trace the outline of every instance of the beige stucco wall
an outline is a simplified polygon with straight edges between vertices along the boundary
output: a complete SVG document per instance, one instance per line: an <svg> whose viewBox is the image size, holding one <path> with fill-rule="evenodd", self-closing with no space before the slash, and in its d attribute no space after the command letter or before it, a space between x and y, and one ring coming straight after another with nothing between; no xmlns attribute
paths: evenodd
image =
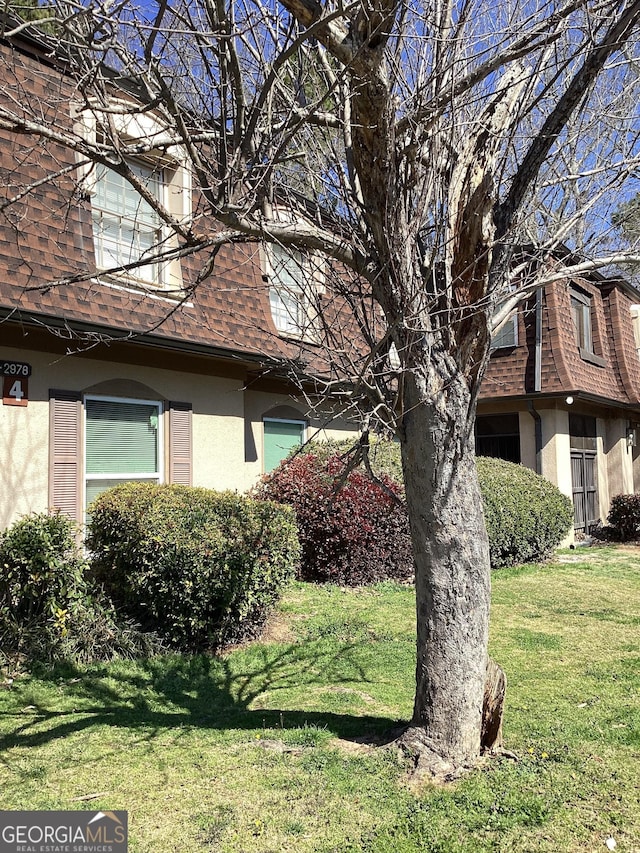
<svg viewBox="0 0 640 853"><path fill-rule="evenodd" d="M346 422L328 408L317 408L302 400L298 400L290 395L247 390L245 394L244 408L246 421L246 455L245 476L248 488L256 482L264 473L263 418L275 409L286 407L298 413L297 417L308 424L306 436L308 440L342 439L356 432L355 425Z"/></svg>
<svg viewBox="0 0 640 853"><path fill-rule="evenodd" d="M309 407L284 394L246 390L241 380L91 359L0 347L0 358L28 363L33 367L29 382L29 399L26 407L0 405L0 527L6 526L23 514L46 510L48 502L49 448L49 388L101 395L188 402L192 405L193 485L243 492L252 487L263 473L263 416L273 408L284 405L296 409L309 424L308 436L321 440L333 437L344 437L348 425L328 414L309 413Z"/></svg>
<svg viewBox="0 0 640 853"><path fill-rule="evenodd" d="M609 499L619 494L628 494L634 492L633 461L632 449L627 444L627 435L628 419L612 419L607 421L604 443L604 448L609 486ZM607 502L606 513L609 508L609 503Z"/></svg>
<svg viewBox="0 0 640 853"><path fill-rule="evenodd" d="M557 485L561 492L572 498L572 485L570 455L570 444L568 411L560 409L541 409L540 413L542 420L542 475Z"/></svg>
<svg viewBox="0 0 640 853"><path fill-rule="evenodd" d="M0 525L5 526L25 513L46 510L48 501L49 442L49 388L114 395L121 389L125 392L145 386L152 394L144 394L151 399L186 401L193 405L193 484L219 489L242 489L251 484L244 461L243 426L244 422L243 387L239 380L200 375L191 375L178 371L84 359L76 356L61 357L51 354L0 347L0 358L28 362L32 366L27 407L0 406Z"/></svg>
<svg viewBox="0 0 640 853"><path fill-rule="evenodd" d="M0 529L26 513L46 511L48 498L48 433L49 411L48 402L43 401L39 377L35 375L29 379L29 393L31 397L27 407L0 405ZM22 361L26 360L0 348L0 356Z"/></svg>
<svg viewBox="0 0 640 853"><path fill-rule="evenodd" d="M634 485L633 492L640 492L640 429L636 429L636 440L637 444L632 449L632 460L633 482Z"/></svg>
<svg viewBox="0 0 640 853"><path fill-rule="evenodd" d="M529 411L523 410L519 412L519 421L521 464L535 471L536 467L535 434L535 420Z"/></svg>
<svg viewBox="0 0 640 853"><path fill-rule="evenodd" d="M610 471L610 467L607 463L607 459L605 450L607 443L607 421L602 418L596 418L596 454L597 492L599 517L603 524L606 520L610 504L610 483L609 479Z"/></svg>

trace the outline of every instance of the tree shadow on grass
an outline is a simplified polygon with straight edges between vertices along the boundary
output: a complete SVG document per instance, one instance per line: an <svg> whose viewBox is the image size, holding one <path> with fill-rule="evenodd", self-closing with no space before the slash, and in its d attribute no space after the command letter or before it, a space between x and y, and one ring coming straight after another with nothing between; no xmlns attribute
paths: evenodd
<svg viewBox="0 0 640 853"><path fill-rule="evenodd" d="M39 746L75 733L103 726L139 730L147 740L168 729L203 730L300 729L312 726L324 729L343 739L380 736L384 731L398 725L398 721L387 717L293 709L287 706L300 704L300 692L327 689L362 696L360 689L371 683L366 673L366 642L350 642L330 647L322 641L307 641L283 646L255 645L223 657L169 655L141 661L119 661L105 665L80 668L68 664L36 673L36 686L31 690L29 681L19 686L16 695L21 710L0 711L0 719L15 719L16 726L10 733L0 736L0 752L13 747ZM37 683L55 685L59 693L48 695L44 702L38 698ZM293 692L283 707L273 708L276 693Z"/></svg>

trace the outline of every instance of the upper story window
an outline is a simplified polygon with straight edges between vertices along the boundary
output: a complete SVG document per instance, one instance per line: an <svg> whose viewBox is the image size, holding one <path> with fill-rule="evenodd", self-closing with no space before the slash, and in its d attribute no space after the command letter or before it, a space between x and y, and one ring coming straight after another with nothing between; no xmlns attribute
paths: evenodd
<svg viewBox="0 0 640 853"><path fill-rule="evenodd" d="M602 354L601 344L596 333L598 330L592 296L578 288L572 286L569 290L570 302L576 342L582 360L603 368L607 363ZM596 344L600 350L596 353Z"/></svg>
<svg viewBox="0 0 640 853"><path fill-rule="evenodd" d="M518 346L518 308L514 307L496 331L493 332L491 342L491 350L513 348ZM503 292L499 294L495 304L494 313L494 318L502 313L508 306L508 302L511 300L516 288L513 284L509 284L505 288Z"/></svg>
<svg viewBox="0 0 640 853"><path fill-rule="evenodd" d="M310 337L315 313L315 299L319 292L319 278L322 270L314 263L315 257L296 250L273 243L266 247L268 275L270 285L269 294L271 313L275 328L284 335L296 337Z"/></svg>
<svg viewBox="0 0 640 853"><path fill-rule="evenodd" d="M493 334L491 344L491 349L506 348L518 347L518 319L517 312L514 311L513 315L509 317L499 329Z"/></svg>
<svg viewBox="0 0 640 853"><path fill-rule="evenodd" d="M92 216L96 262L99 269L106 270L122 267L130 267L126 274L145 283L162 286L163 282L163 266L155 261L139 264L147 258L152 259L162 241L162 223L156 211L123 176L105 166L98 166L96 172L95 186L92 201ZM154 198L164 205L166 193L163 169L154 169L144 164L130 163L129 167Z"/></svg>
<svg viewBox="0 0 640 853"><path fill-rule="evenodd" d="M636 351L638 358L640 359L640 304L634 304L630 307Z"/></svg>
<svg viewBox="0 0 640 853"><path fill-rule="evenodd" d="M105 165L92 165L87 159L80 164L80 178L91 202L96 268L101 277L122 285L161 291L165 296L183 296L181 265L174 253L178 246L178 239L170 225L163 221L153 203L155 199L166 215L177 223L183 224L191 219L191 180L185 151L174 143L160 120L150 112L135 112L135 103L114 99L110 104L108 121L99 106L83 106L75 112L76 129L90 144L101 142L108 147L106 127L118 137L119 147L126 156L128 146L136 150L132 159L125 159L134 182ZM145 198L134 184L136 180L142 184L151 199Z"/></svg>
<svg viewBox="0 0 640 853"><path fill-rule="evenodd" d="M575 289L571 289L570 293L571 309L576 335L576 341L581 353L594 354L591 297Z"/></svg>

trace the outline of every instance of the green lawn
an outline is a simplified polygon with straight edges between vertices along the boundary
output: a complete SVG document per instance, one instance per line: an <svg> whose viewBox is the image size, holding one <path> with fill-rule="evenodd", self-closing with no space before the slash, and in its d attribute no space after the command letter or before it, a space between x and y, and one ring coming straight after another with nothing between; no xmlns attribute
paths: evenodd
<svg viewBox="0 0 640 853"><path fill-rule="evenodd" d="M0 692L0 807L11 809L128 809L131 853L312 851L316 853L408 853L412 851L606 851L607 838L614 837L618 853L640 850L640 554L635 548L569 551L556 563L494 573L491 654L505 668L509 680L505 725L506 746L518 754L518 762L503 757L452 786L414 791L406 783L406 769L393 752L359 743L358 737L388 730L411 713L413 673L413 605L411 589L390 585L354 591L297 584L288 593L265 641L234 651L219 659L173 657L57 671L19 679Z"/></svg>

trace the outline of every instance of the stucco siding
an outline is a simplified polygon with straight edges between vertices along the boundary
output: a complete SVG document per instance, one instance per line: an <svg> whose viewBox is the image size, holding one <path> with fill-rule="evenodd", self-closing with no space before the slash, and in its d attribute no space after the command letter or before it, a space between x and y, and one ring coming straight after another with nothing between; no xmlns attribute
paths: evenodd
<svg viewBox="0 0 640 853"><path fill-rule="evenodd" d="M52 353L0 346L0 359L30 363L32 370L28 387L28 406L0 406L0 526L5 527L25 513L46 510L48 506L50 454L49 391L53 389L109 397L184 402L192 406L192 481L194 485L221 490L245 491L255 485L264 470L263 417L280 406L308 423L307 437L316 440L345 437L352 428L328 411L309 413L309 408L286 393L247 390L243 380L169 369L91 359L78 355L62 356ZM164 480L168 478L167 428L165 429Z"/></svg>

